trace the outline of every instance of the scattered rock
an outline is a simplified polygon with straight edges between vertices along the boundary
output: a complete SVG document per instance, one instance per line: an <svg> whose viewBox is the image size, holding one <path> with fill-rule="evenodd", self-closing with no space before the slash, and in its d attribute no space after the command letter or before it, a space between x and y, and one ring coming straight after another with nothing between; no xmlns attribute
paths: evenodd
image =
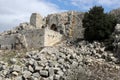
<svg viewBox="0 0 120 80"><path fill-rule="evenodd" d="M49 74L47 70L40 70L40 75L43 77L49 77Z"/></svg>
<svg viewBox="0 0 120 80"><path fill-rule="evenodd" d="M31 77L32 73L29 71L24 71L23 73L23 77L26 79Z"/></svg>

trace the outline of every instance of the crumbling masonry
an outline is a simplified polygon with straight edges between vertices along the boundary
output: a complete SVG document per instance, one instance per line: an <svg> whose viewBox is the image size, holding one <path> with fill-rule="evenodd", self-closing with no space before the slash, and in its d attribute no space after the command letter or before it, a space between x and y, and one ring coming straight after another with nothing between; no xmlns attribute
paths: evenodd
<svg viewBox="0 0 120 80"><path fill-rule="evenodd" d="M46 46L52 46L61 41L68 38L71 39L78 39L78 38L82 39L84 38L83 34L84 32L84 28L82 26L82 20L84 16L84 13L71 11L70 12L66 12L58 14L53 14L46 16L48 17L43 18L37 13L33 13L30 18L30 23L22 23L14 29L9 31L4 32L1 34L0 35L0 49L18 49L25 48L30 49L35 48L33 49L40 48Z"/></svg>

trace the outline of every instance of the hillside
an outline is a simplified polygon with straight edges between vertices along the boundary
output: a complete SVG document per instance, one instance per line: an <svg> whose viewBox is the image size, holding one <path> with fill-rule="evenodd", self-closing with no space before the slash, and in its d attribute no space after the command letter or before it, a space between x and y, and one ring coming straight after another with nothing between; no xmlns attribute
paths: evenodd
<svg viewBox="0 0 120 80"><path fill-rule="evenodd" d="M119 40L120 34L120 24L115 25L115 30L111 36L114 38L114 42L111 44L113 48L113 51L107 50L107 49L109 45L105 46L104 42L93 41L92 43L89 42L84 39L84 29L82 25L82 20L85 14L81 12L69 11L70 12L66 12L57 14L51 14L44 18L37 13L33 13L31 16L30 21L29 23L22 23L14 29L9 31L6 31L0 34L0 80L120 80L120 54L119 56L120 49L119 45L120 39Z"/></svg>

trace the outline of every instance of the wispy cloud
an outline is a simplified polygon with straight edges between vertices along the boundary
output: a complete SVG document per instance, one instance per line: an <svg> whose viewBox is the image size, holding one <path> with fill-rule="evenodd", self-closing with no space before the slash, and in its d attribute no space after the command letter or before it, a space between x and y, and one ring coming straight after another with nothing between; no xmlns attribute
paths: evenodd
<svg viewBox="0 0 120 80"><path fill-rule="evenodd" d="M92 7L94 5L95 1L96 0L71 0L71 4L78 7L82 10L85 11Z"/></svg>
<svg viewBox="0 0 120 80"><path fill-rule="evenodd" d="M98 0L98 4L105 6L112 9L120 7L120 0L113 0L115 1L111 0Z"/></svg>
<svg viewBox="0 0 120 80"><path fill-rule="evenodd" d="M120 3L119 0L113 0L115 1L111 0L71 0L71 4L80 8L80 10L86 11L90 9L88 8L90 8L96 5L102 6L106 9L114 9L120 7Z"/></svg>
<svg viewBox="0 0 120 80"><path fill-rule="evenodd" d="M48 14L54 13L62 11L57 5L47 1L48 0L0 0L0 31L6 30L12 28L12 27L17 25L22 22L27 22L25 21L29 22L29 18L31 14L32 13L36 12L41 14L42 16L46 16Z"/></svg>

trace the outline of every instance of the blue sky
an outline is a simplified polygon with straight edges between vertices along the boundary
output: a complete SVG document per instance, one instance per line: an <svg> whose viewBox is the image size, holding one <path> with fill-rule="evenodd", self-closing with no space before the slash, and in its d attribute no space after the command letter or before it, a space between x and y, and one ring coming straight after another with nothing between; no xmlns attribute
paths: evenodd
<svg viewBox="0 0 120 80"><path fill-rule="evenodd" d="M43 16L45 16L49 14L62 12L72 10L84 12L89 10L89 9L95 5L102 6L105 8L105 12L109 12L110 10L115 9L120 7L120 0L0 0L0 32L4 32L2 31L10 29L12 28L18 25L19 25L19 23L25 22L29 22L29 19L31 14L37 12L35 13L39 13Z"/></svg>

